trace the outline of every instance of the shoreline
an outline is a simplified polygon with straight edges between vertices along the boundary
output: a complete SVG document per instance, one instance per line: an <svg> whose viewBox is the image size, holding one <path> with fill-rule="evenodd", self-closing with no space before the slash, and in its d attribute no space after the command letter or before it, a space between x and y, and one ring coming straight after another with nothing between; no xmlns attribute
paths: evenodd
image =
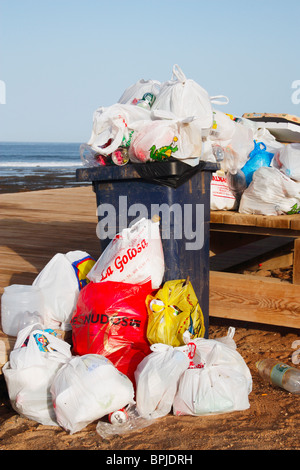
<svg viewBox="0 0 300 470"><path fill-rule="evenodd" d="M78 182L76 179L76 172L64 171L64 173L51 171L48 170L43 172L39 171L37 174L8 176L0 178L0 194L15 193L33 191L48 189L68 188L91 185L91 182Z"/></svg>

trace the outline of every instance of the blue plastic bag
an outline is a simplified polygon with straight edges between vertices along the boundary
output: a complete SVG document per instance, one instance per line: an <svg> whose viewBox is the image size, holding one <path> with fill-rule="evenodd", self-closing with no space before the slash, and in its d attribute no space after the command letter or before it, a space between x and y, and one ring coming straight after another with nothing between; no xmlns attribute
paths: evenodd
<svg viewBox="0 0 300 470"><path fill-rule="evenodd" d="M254 150L249 154L249 158L245 165L241 169L245 175L246 179L247 187L251 183L253 174L258 168L263 167L269 167L274 156L274 153L267 152L266 145L262 142L254 142Z"/></svg>

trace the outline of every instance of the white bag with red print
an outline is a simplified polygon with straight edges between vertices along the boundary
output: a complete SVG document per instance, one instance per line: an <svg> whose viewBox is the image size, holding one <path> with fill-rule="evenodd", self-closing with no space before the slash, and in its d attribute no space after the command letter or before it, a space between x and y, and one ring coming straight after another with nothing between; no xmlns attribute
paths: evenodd
<svg viewBox="0 0 300 470"><path fill-rule="evenodd" d="M230 190L227 181L226 175L222 171L212 174L211 185L211 189L210 210L234 210L236 207L236 199L234 195Z"/></svg>
<svg viewBox="0 0 300 470"><path fill-rule="evenodd" d="M161 286L164 273L164 260L163 251L159 228L159 223L143 218L131 227L124 229L118 234L114 238L106 248L96 263L88 274L88 279L93 282L110 281L121 282L133 284L142 284L151 280L153 289L157 289Z"/></svg>
<svg viewBox="0 0 300 470"><path fill-rule="evenodd" d="M180 377L176 394L173 403L173 413L176 415L192 415L196 416L228 412L247 409L250 407L249 396L252 390L252 377L249 369L243 358L237 350L233 338L234 330L231 330L226 337L215 339L195 338L190 343L194 343L196 350L193 360L195 364L201 367L190 367Z"/></svg>

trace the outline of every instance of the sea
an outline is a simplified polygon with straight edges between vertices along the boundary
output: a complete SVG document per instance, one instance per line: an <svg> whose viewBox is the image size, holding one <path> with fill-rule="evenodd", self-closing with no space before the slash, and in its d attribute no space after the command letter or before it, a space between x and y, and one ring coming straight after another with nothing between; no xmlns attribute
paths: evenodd
<svg viewBox="0 0 300 470"><path fill-rule="evenodd" d="M81 182L76 182L76 169L83 166L80 156L80 147L81 143L70 143L22 142L0 142L0 193L27 191L45 189L72 187L86 184Z"/></svg>

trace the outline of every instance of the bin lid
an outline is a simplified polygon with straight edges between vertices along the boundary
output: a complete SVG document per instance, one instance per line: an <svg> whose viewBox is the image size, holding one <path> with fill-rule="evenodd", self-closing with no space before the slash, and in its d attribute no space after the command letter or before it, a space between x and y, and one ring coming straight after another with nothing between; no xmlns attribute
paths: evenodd
<svg viewBox="0 0 300 470"><path fill-rule="evenodd" d="M160 184L175 187L187 180L194 174L200 171L206 171L213 172L217 171L221 166L217 163L201 161L194 167L193 167L182 161L175 161L140 163L129 163L124 166L111 165L86 168L81 168L76 170L76 177L77 181L92 181L108 181L119 180L140 179L157 182Z"/></svg>

